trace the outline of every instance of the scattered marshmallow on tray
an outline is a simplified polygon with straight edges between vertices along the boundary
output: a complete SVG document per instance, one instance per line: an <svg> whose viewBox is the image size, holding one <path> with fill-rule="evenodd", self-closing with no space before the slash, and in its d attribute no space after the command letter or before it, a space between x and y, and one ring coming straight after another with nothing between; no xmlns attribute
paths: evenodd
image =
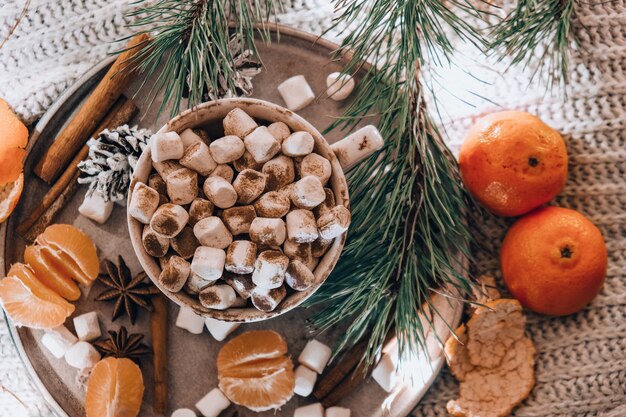
<svg viewBox="0 0 626 417"><path fill-rule="evenodd" d="M321 403L315 403L309 405L296 408L294 412L294 417L324 417L324 409Z"/></svg>
<svg viewBox="0 0 626 417"><path fill-rule="evenodd" d="M334 190L325 187L332 175L331 161L316 152L315 138L306 131L292 131L285 122L258 123L241 109L235 108L223 120L223 135L211 141L208 134L201 129L186 129L180 135L170 132L156 134L152 151L154 172L149 175L148 184L136 184L129 207L129 213L143 224L142 243L147 254L158 259L162 271L157 279L160 286L172 292L182 291L197 298L204 307L217 310L253 306L262 311L274 311L287 295L295 291L305 291L315 284L314 270L336 237L347 230L349 218L342 209L335 207ZM295 77L283 83L283 92L305 91L295 101L314 98L304 77Z"/></svg>
<svg viewBox="0 0 626 417"><path fill-rule="evenodd" d="M205 325L204 318L196 314L192 309L185 307L180 307L178 315L175 324L178 327L186 330L193 334L201 334Z"/></svg>
<svg viewBox="0 0 626 417"><path fill-rule="evenodd" d="M309 396L313 391L317 378L317 373L302 364L295 369L295 385L294 390L295 394L300 396L305 397Z"/></svg>
<svg viewBox="0 0 626 417"><path fill-rule="evenodd" d="M330 347L312 338L307 344L299 356L297 361L301 364L304 365L320 374L322 373L332 355Z"/></svg>
<svg viewBox="0 0 626 417"><path fill-rule="evenodd" d="M381 388L387 392L392 392L398 381L396 370L397 362L397 356L387 353L382 356L380 362L376 366L372 372L372 377L378 384Z"/></svg>
<svg viewBox="0 0 626 417"><path fill-rule="evenodd" d="M174 411L171 415L171 417L197 417L197 415L193 410L185 408L181 408Z"/></svg>
<svg viewBox="0 0 626 417"><path fill-rule="evenodd" d="M355 82L352 76L347 74L343 74L338 72L333 72L327 76L326 82L327 88L327 95L332 99L336 101L340 101L344 100L351 94L355 87Z"/></svg>
<svg viewBox="0 0 626 417"><path fill-rule="evenodd" d="M204 417L218 417L220 413L221 413L229 407L231 403L228 399L222 392L219 388L215 388L212 390L196 403L195 406L200 412Z"/></svg>
<svg viewBox="0 0 626 417"><path fill-rule="evenodd" d="M233 332L240 326L240 323L232 322L228 322L222 321L207 317L205 321L206 328L216 341L223 341Z"/></svg>
<svg viewBox="0 0 626 417"><path fill-rule="evenodd" d="M78 210L81 215L100 224L105 224L112 212L114 207L113 201L105 201L101 193L94 191L89 194L89 190L85 195L84 199Z"/></svg>
<svg viewBox="0 0 626 417"><path fill-rule="evenodd" d="M351 410L347 408L335 406L326 409L325 413L325 417L351 417Z"/></svg>
<svg viewBox="0 0 626 417"><path fill-rule="evenodd" d="M77 337L81 341L87 341L89 342L98 339L101 335L101 331L98 319L97 313L93 311L74 317L73 321Z"/></svg>
<svg viewBox="0 0 626 417"><path fill-rule="evenodd" d="M307 81L303 75L296 75L282 82L277 88L288 109L294 111L299 111L314 101L315 95Z"/></svg>
<svg viewBox="0 0 626 417"><path fill-rule="evenodd" d="M77 342L78 342L78 338L67 329L63 324L48 331L42 336L41 343L51 352L53 356L59 359L63 358L67 350Z"/></svg>
<svg viewBox="0 0 626 417"><path fill-rule="evenodd" d="M87 342L83 341L79 341L73 345L66 351L64 356L67 363L71 366L78 369L83 369L92 368L101 358L101 356L94 346Z"/></svg>
<svg viewBox="0 0 626 417"><path fill-rule="evenodd" d="M331 148L337 157L343 169L345 170L353 166L358 162L369 156L384 146L384 141L381 134L375 126L371 125L367 125L349 135L345 138L331 145Z"/></svg>

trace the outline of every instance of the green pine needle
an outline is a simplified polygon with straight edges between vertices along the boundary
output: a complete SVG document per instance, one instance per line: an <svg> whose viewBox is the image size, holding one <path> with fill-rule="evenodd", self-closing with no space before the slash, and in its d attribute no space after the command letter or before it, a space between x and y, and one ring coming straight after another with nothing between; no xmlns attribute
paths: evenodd
<svg viewBox="0 0 626 417"><path fill-rule="evenodd" d="M571 22L575 17L574 0L518 0L516 7L499 23L494 27L491 36L491 49L503 57L511 57L511 65L521 64L528 65L538 59L538 64L533 76L546 68L550 85L568 81L569 72L568 65L568 55L572 40L576 41L571 26ZM539 48L543 49L541 56L536 57L535 52Z"/></svg>

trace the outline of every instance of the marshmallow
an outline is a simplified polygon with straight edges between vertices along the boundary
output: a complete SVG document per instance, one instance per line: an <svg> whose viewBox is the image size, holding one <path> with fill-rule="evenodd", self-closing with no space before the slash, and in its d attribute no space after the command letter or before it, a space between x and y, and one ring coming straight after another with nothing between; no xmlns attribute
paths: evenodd
<svg viewBox="0 0 626 417"><path fill-rule="evenodd" d="M234 206L237 200L237 193L231 184L225 179L219 176L209 177L204 181L203 190L208 199L214 203L214 205L220 208L228 208Z"/></svg>
<svg viewBox="0 0 626 417"><path fill-rule="evenodd" d="M145 183L138 182L134 188L128 210L129 214L138 221L144 224L148 224L159 205L159 193L155 190L149 187Z"/></svg>
<svg viewBox="0 0 626 417"><path fill-rule="evenodd" d="M222 219L230 231L234 235L247 234L249 231L251 223L256 217L254 206L250 205L245 206L241 206L225 209L222 214Z"/></svg>
<svg viewBox="0 0 626 417"><path fill-rule="evenodd" d="M101 358L100 353L90 343L83 341L79 341L66 350L64 357L67 363L74 368L81 369L92 368Z"/></svg>
<svg viewBox="0 0 626 417"><path fill-rule="evenodd" d="M291 260L285 274L285 281L289 287L297 291L303 291L308 289L315 283L315 279L314 275L304 263L298 260Z"/></svg>
<svg viewBox="0 0 626 417"><path fill-rule="evenodd" d="M378 384L381 388L387 392L391 392L398 382L398 376L396 372L397 360L397 356L388 353L383 355L381 359L372 372L372 377Z"/></svg>
<svg viewBox="0 0 626 417"><path fill-rule="evenodd" d="M320 374L322 373L332 355L330 347L314 339L313 339L308 342L298 358L298 362L303 365L304 365Z"/></svg>
<svg viewBox="0 0 626 417"><path fill-rule="evenodd" d="M82 203L79 207L78 210L81 215L100 224L104 224L110 216L113 210L114 205L113 201L105 201L101 193L94 191L90 193L87 192Z"/></svg>
<svg viewBox="0 0 626 417"><path fill-rule="evenodd" d="M251 299L254 306L259 310L266 312L270 312L276 309L280 302L285 298L286 294L286 289L284 285L280 286L280 287L272 289L267 289L256 287L253 291L251 295Z"/></svg>
<svg viewBox="0 0 626 417"><path fill-rule="evenodd" d="M295 205L300 208L312 209L320 204L325 200L326 196L323 186L319 179L314 176L306 176L297 181L294 186L291 195L291 199L294 204Z"/></svg>
<svg viewBox="0 0 626 417"><path fill-rule="evenodd" d="M201 220L194 226L193 230L194 234L200 243L204 246L221 249L227 248L232 242L232 235L219 217L212 216Z"/></svg>
<svg viewBox="0 0 626 417"><path fill-rule="evenodd" d="M255 287L250 274L244 275L235 274L231 273L224 273L223 280L234 289L241 298L245 300L250 298L251 294Z"/></svg>
<svg viewBox="0 0 626 417"><path fill-rule="evenodd" d="M178 256L175 255L170 257L170 258L166 265L162 270L158 278L158 283L167 290L175 293L180 291L185 284L189 276L191 269L190 263Z"/></svg>
<svg viewBox="0 0 626 417"><path fill-rule="evenodd" d="M339 205L334 207L328 212L321 216L317 221L317 226L319 230L320 237L324 239L333 239L339 236L349 229L351 218L350 212L344 205Z"/></svg>
<svg viewBox="0 0 626 417"><path fill-rule="evenodd" d="M280 194L287 197L290 201L291 203L291 195L293 194L295 187L295 183L291 183L277 190L276 191Z"/></svg>
<svg viewBox="0 0 626 417"><path fill-rule="evenodd" d="M288 213L286 217L286 224L288 239L298 243L309 243L315 241L319 236L316 223L316 219L311 211L302 209L297 209Z"/></svg>
<svg viewBox="0 0 626 417"><path fill-rule="evenodd" d="M284 253L292 260L295 259L305 262L305 260L309 260L312 256L312 247L310 243L297 243L289 239L285 241L283 248Z"/></svg>
<svg viewBox="0 0 626 417"><path fill-rule="evenodd" d="M280 287L284 281L286 271L289 264L289 258L280 251L270 250L259 253L255 263L255 268L252 277L254 284L261 288L268 289L272 289Z"/></svg>
<svg viewBox="0 0 626 417"><path fill-rule="evenodd" d="M178 313L175 324L178 327L184 329L193 334L201 334L203 330L204 326L204 318L195 313L192 309L185 307L181 306Z"/></svg>
<svg viewBox="0 0 626 417"><path fill-rule="evenodd" d="M226 255L225 268L228 271L237 274L250 274L253 272L257 251L257 244L245 240L233 241L228 248Z"/></svg>
<svg viewBox="0 0 626 417"><path fill-rule="evenodd" d="M170 238L174 237L179 233L180 233L187 223L189 216L186 210L179 205L167 203L158 208L150 221L150 226L154 232L163 237Z"/></svg>
<svg viewBox="0 0 626 417"><path fill-rule="evenodd" d="M313 150L315 144L315 140L310 133L303 131L299 131L293 133L282 142L282 153L288 156L295 157L302 156L310 154Z"/></svg>
<svg viewBox="0 0 626 417"><path fill-rule="evenodd" d="M177 132L163 132L154 134L150 140L151 154L153 162L161 162L167 160L177 160L182 157L184 150L183 142Z"/></svg>
<svg viewBox="0 0 626 417"><path fill-rule="evenodd" d="M212 216L214 208L213 202L202 198L196 197L191 203L189 210L189 225L194 226L199 221L205 218Z"/></svg>
<svg viewBox="0 0 626 417"><path fill-rule="evenodd" d="M293 160L285 155L279 155L265 163L262 168L262 172L266 177L266 186L267 190L272 191L277 190L295 181L295 170Z"/></svg>
<svg viewBox="0 0 626 417"><path fill-rule="evenodd" d="M257 127L257 123L243 110L239 108L235 108L228 113L223 120L224 134L227 135L234 135L243 138L251 132Z"/></svg>
<svg viewBox="0 0 626 417"><path fill-rule="evenodd" d="M260 172L250 169L245 169L239 173L235 179L232 185L238 195L237 202L239 204L249 204L262 194L265 188L266 183L265 179L265 175Z"/></svg>
<svg viewBox="0 0 626 417"><path fill-rule="evenodd" d="M153 162L153 166L161 177L164 179L172 172L184 167L177 161L168 160L156 163L158 162Z"/></svg>
<svg viewBox="0 0 626 417"><path fill-rule="evenodd" d="M191 203L198 195L198 174L194 171L187 168L183 168L170 173L166 179L167 191L168 197L173 204L183 205Z"/></svg>
<svg viewBox="0 0 626 417"><path fill-rule="evenodd" d="M276 191L271 191L262 195L254 204L254 206L256 213L259 217L278 218L284 217L289 212L290 206L290 199L286 196Z"/></svg>
<svg viewBox="0 0 626 417"><path fill-rule="evenodd" d="M334 241L331 239L325 239L320 237L311 244L311 253L313 257L318 258L322 257L327 251L330 246Z"/></svg>
<svg viewBox="0 0 626 417"><path fill-rule="evenodd" d="M282 143L291 133L290 128L284 123L279 121L273 123L268 126L268 129L270 132L279 143Z"/></svg>
<svg viewBox="0 0 626 417"><path fill-rule="evenodd" d="M367 125L339 141L331 145L331 148L337 157L342 167L345 171L360 161L364 159L383 147L384 141L379 131L372 125Z"/></svg>
<svg viewBox="0 0 626 417"><path fill-rule="evenodd" d="M52 354L57 359L63 358L67 350L77 342L78 338L71 333L64 325L60 325L46 332L41 338L41 342Z"/></svg>
<svg viewBox="0 0 626 417"><path fill-rule="evenodd" d="M320 402L296 408L294 412L294 417L324 417L324 408Z"/></svg>
<svg viewBox="0 0 626 417"><path fill-rule="evenodd" d="M305 177L311 175L317 177L324 186L329 180L332 174L332 167L329 160L316 153L310 153L302 159L299 165L299 172L301 177Z"/></svg>
<svg viewBox="0 0 626 417"><path fill-rule="evenodd" d="M203 289L211 285L214 285L216 281L206 280L194 272L190 272L189 276L184 286L185 291L189 294L196 295Z"/></svg>
<svg viewBox="0 0 626 417"><path fill-rule="evenodd" d="M206 176L213 172L218 165L212 156L207 145L202 142L198 142L188 147L180 160L180 164L199 173L204 176Z"/></svg>
<svg viewBox="0 0 626 417"><path fill-rule="evenodd" d="M315 95L307 81L303 75L297 75L282 82L277 88L288 109L294 111L299 111L314 101Z"/></svg>
<svg viewBox="0 0 626 417"><path fill-rule="evenodd" d="M206 140L201 137L199 133L200 133L198 128L193 130L188 128L181 132L179 135L182 141L185 150L189 148L189 147L198 143L205 143L206 145ZM206 136L207 141L208 139L208 134L202 130Z"/></svg>
<svg viewBox="0 0 626 417"><path fill-rule="evenodd" d="M240 172L246 169L252 169L257 170L262 168L263 164L256 161L250 152L246 150L242 156L238 159L233 162L233 165L236 170Z"/></svg>
<svg viewBox="0 0 626 417"><path fill-rule="evenodd" d="M222 341L239 327L241 323L231 322L225 322L208 317L204 319L206 327L210 333L216 341Z"/></svg>
<svg viewBox="0 0 626 417"><path fill-rule="evenodd" d="M148 180L148 186L156 190L159 194L167 194L167 188L165 180L157 173L152 173L154 174L151 174Z"/></svg>
<svg viewBox="0 0 626 417"><path fill-rule="evenodd" d="M99 324L97 313L93 311L75 317L73 319L75 331L77 336L80 341L85 341L89 342L99 338L101 335L101 330Z"/></svg>
<svg viewBox="0 0 626 417"><path fill-rule="evenodd" d="M193 410L185 408L175 410L172 414L171 417L197 417L196 413Z"/></svg>
<svg viewBox="0 0 626 417"><path fill-rule="evenodd" d="M244 143L247 150L253 157L256 162L261 163L267 162L275 156L282 149L280 144L269 131L267 127L263 126L259 126L244 138Z"/></svg>
<svg viewBox="0 0 626 417"><path fill-rule="evenodd" d="M348 74L342 74L338 72L333 72L327 76L326 82L327 88L327 95L332 99L336 101L341 101L346 99L353 91L355 86L355 82L353 78Z"/></svg>
<svg viewBox="0 0 626 417"><path fill-rule="evenodd" d="M200 246L200 243L195 236L193 229L189 226L185 226L181 232L175 237L170 240L171 246L181 258L186 259L192 258L194 254L196 249Z"/></svg>
<svg viewBox="0 0 626 417"><path fill-rule="evenodd" d="M317 373L304 366L301 365L296 368L294 373L295 379L294 393L300 396L305 397L309 396L313 391L317 378Z"/></svg>
<svg viewBox="0 0 626 417"><path fill-rule="evenodd" d="M334 207L336 206L335 197L333 190L329 188L323 188L326 196L324 201L320 205L313 209L313 212L316 218L318 218L324 214L328 212Z"/></svg>
<svg viewBox="0 0 626 417"><path fill-rule="evenodd" d="M222 164L217 166L213 172L208 176L211 177L220 177L224 179L229 183L232 183L232 181L234 177L234 172L232 168L228 165Z"/></svg>
<svg viewBox="0 0 626 417"><path fill-rule="evenodd" d="M193 128L192 130L201 140L201 141L207 145L209 145L210 141L210 138L208 132L202 128ZM182 135L181 138L182 140Z"/></svg>
<svg viewBox="0 0 626 417"><path fill-rule="evenodd" d="M215 285L204 288L199 294L199 300L202 305L207 308L219 310L225 310L231 307L237 299L236 294L233 288L228 285Z"/></svg>
<svg viewBox="0 0 626 417"><path fill-rule="evenodd" d="M232 135L228 135L214 141L209 145L211 155L216 162L220 164L226 164L234 161L242 157L245 151L245 147L243 141L238 136Z"/></svg>
<svg viewBox="0 0 626 417"><path fill-rule="evenodd" d="M231 403L228 399L222 392L219 388L214 388L200 400L194 405L200 412L204 417L217 417L225 410L229 407Z"/></svg>
<svg viewBox="0 0 626 417"><path fill-rule="evenodd" d="M208 281L214 281L218 279L222 276L225 262L226 254L222 249L200 246L202 247L197 248L191 264L191 271Z"/></svg>
<svg viewBox="0 0 626 417"><path fill-rule="evenodd" d="M286 238L286 231L285 222L279 218L268 218L256 217L251 224L249 232L250 240L260 245L273 246L279 246L283 244Z"/></svg>
<svg viewBox="0 0 626 417"><path fill-rule="evenodd" d="M347 408L335 406L326 409L325 413L325 417L351 417L351 410Z"/></svg>

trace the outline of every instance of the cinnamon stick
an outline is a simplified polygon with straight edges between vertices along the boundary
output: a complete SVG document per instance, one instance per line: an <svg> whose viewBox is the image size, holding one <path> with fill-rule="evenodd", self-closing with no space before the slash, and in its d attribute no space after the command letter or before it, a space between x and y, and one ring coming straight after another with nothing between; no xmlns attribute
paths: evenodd
<svg viewBox="0 0 626 417"><path fill-rule="evenodd" d="M79 173L77 165L88 156L88 147L85 145L75 156L70 163L61 176L45 195L42 201L16 229L18 233L27 241L32 242L52 221L57 213L62 209L73 193L77 188L77 180ZM89 137L96 137L99 133L105 129L111 129L129 122L136 114L138 109L134 103L129 99L122 95L117 101L99 126L91 133Z"/></svg>
<svg viewBox="0 0 626 417"><path fill-rule="evenodd" d="M129 60L138 52L149 39L148 34L141 34L132 38L125 51L121 53L94 90L66 127L58 136L34 169L35 174L48 183L53 183L73 157L81 148L89 138L89 133L93 131L112 106L118 99L132 78L133 71L124 70Z"/></svg>
<svg viewBox="0 0 626 417"><path fill-rule="evenodd" d="M154 402L153 407L155 412L159 414L166 414L168 406L168 368L167 337L168 311L167 300L163 294L158 294L152 298L153 310L151 314L151 325L154 373Z"/></svg>

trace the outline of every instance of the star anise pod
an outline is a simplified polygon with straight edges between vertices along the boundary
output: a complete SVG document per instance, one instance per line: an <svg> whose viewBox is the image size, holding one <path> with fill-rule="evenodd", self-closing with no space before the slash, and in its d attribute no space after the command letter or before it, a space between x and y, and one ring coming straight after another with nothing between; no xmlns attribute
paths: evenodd
<svg viewBox="0 0 626 417"><path fill-rule="evenodd" d="M135 323L138 306L152 312L151 296L159 293L159 290L153 284L144 282L147 276L144 271L134 277L120 255L118 266L108 260L104 261L105 268L107 273L98 277L100 281L109 288L105 290L96 297L96 301L102 301L115 300L115 304L112 316L112 321L114 321L125 312L129 316L131 324Z"/></svg>
<svg viewBox="0 0 626 417"><path fill-rule="evenodd" d="M144 335L136 333L129 334L125 327L121 326L118 331L108 331L109 337L105 340L100 340L93 343L96 348L105 357L127 358L137 362L142 358L152 354L152 350L142 342Z"/></svg>

